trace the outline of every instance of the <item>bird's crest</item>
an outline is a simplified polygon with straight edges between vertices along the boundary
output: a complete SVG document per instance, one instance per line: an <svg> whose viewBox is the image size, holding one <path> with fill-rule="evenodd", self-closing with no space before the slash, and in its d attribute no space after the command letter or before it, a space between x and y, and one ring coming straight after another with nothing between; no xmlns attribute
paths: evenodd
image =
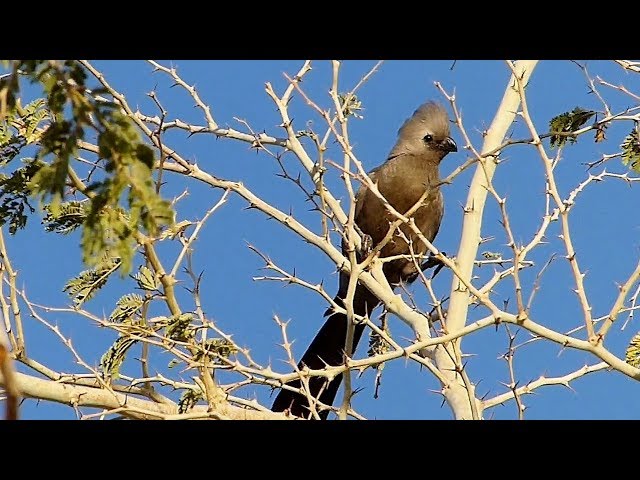
<svg viewBox="0 0 640 480"><path fill-rule="evenodd" d="M407 119L398 131L398 139L408 139L421 138L427 130L439 137L446 137L450 135L449 119L447 113L443 106L433 101L429 101L420 106L409 119Z"/></svg>

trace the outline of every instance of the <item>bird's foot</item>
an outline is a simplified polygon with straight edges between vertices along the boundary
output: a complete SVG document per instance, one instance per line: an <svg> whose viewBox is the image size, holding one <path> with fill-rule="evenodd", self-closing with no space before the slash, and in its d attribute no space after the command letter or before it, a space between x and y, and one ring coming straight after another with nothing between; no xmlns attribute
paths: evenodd
<svg viewBox="0 0 640 480"><path fill-rule="evenodd" d="M371 252L373 248L373 240L371 236L367 234L362 233L361 238L361 243L360 252L363 257L367 257Z"/></svg>

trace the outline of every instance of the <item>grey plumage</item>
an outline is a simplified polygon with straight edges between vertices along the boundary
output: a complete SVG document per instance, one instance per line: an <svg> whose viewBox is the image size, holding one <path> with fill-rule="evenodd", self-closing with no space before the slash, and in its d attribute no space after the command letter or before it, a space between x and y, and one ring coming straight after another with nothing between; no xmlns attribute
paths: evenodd
<svg viewBox="0 0 640 480"><path fill-rule="evenodd" d="M458 150L450 135L448 115L442 106L433 102L427 102L419 107L410 118L405 121L398 131L398 139L384 163L371 171L369 175L387 201L400 213L404 214L428 191L426 199L413 215L416 225L427 239L432 242L438 232L444 211L444 204L439 185L440 180L438 166L446 154ZM347 329L347 319L344 314L334 313L326 321L302 357L300 365L305 365L312 369L320 369L327 365L338 365L343 363L343 354ZM362 186L356 194L355 221L360 230L370 237L374 247L381 242L396 219L366 186ZM417 271L411 259L397 259L384 264L383 271L390 284L414 281ZM307 397L282 389L273 404L272 411L290 410L294 415L306 417L308 413ZM327 405L332 405L342 378L341 374L330 382L318 377L309 379L309 388L311 395ZM380 301L362 285L358 284L353 301L354 312L358 315L370 315ZM380 257L410 254L408 242L396 233L380 252ZM427 254L427 248L407 225L401 225L400 228L411 244L415 254ZM346 295L349 275L342 274L336 300L339 304ZM364 324L355 325L353 344L354 351L363 332ZM300 381L292 381L288 385L299 389ZM327 418L328 410L320 411L320 418Z"/></svg>
<svg viewBox="0 0 640 480"><path fill-rule="evenodd" d="M389 157L393 157L401 153L412 153L419 154L424 153L424 145L420 142L426 134L430 133L435 136L436 140L442 140L450 135L449 119L446 110L439 104L431 101L423 104L414 112L412 116L405 121L398 131L398 139L391 151Z"/></svg>
<svg viewBox="0 0 640 480"><path fill-rule="evenodd" d="M370 175L381 193L398 212L404 214L417 202L427 189L431 189L422 205L413 215L416 225L428 240L432 242L438 232L444 210L444 203L439 186L440 179L438 166L446 154L458 149L450 138L449 120L446 112L442 106L433 102L427 102L419 107L398 131L398 139L391 151L386 162L372 171ZM397 220L373 193L363 186L357 194L356 221L361 230L371 236L373 245L377 245L387 234L389 223ZM385 273L389 282L393 284L402 280L411 273L416 273L411 260L399 260L385 264ZM381 257L392 256L409 253L408 243L397 235L381 251ZM420 254L426 253L426 247L417 237L407 224L399 227L412 242L414 252ZM431 141L424 141L427 135L432 137Z"/></svg>

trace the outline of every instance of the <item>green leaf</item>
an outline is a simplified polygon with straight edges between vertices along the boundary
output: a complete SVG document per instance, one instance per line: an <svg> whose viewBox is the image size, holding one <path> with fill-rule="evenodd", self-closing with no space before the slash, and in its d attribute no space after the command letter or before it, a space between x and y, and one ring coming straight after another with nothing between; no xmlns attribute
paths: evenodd
<svg viewBox="0 0 640 480"><path fill-rule="evenodd" d="M45 107L45 100L41 98L35 100L22 109L18 98L14 106L7 111L4 119L0 123L0 164L5 165L14 158L24 146L31 144L38 140L41 136L41 132L36 131L42 122L50 117Z"/></svg>
<svg viewBox="0 0 640 480"><path fill-rule="evenodd" d="M55 215L51 205L45 205L44 210L46 214L42 222L45 226L45 230L49 232L54 232L67 235L72 232L82 225L86 219L87 213L88 201L73 201L63 203L57 206Z"/></svg>
<svg viewBox="0 0 640 480"><path fill-rule="evenodd" d="M27 165L14 171L10 176L0 174L0 226L8 222L10 234L15 234L17 230L25 227L27 222L27 216L25 212L34 213L35 209L29 204L29 196L30 192L29 185L32 179L42 167L42 163L36 160L27 160Z"/></svg>
<svg viewBox="0 0 640 480"><path fill-rule="evenodd" d="M143 297L135 293L133 294L128 294L121 297L117 302L115 308L109 317L109 322L120 323L125 322L133 317L143 305L144 301Z"/></svg>
<svg viewBox="0 0 640 480"><path fill-rule="evenodd" d="M136 156L139 161L143 164L150 170L154 167L154 155L153 151L149 146L142 144L138 144L136 147Z"/></svg>
<svg viewBox="0 0 640 480"><path fill-rule="evenodd" d="M628 166L637 172L640 172L640 137L638 131L638 125L635 125L629 134L625 139L621 146L623 153L622 160L623 164Z"/></svg>
<svg viewBox="0 0 640 480"><path fill-rule="evenodd" d="M628 347L626 350L625 358L625 362L636 368L640 368L640 332L632 338Z"/></svg>
<svg viewBox="0 0 640 480"><path fill-rule="evenodd" d="M204 400L204 396L203 392L199 389L196 390L192 389L188 389L183 392L178 403L178 413L186 413L190 410L196 405L198 401Z"/></svg>
<svg viewBox="0 0 640 480"><path fill-rule="evenodd" d="M577 135L570 134L580 129L596 112L583 109L579 107L575 107L573 111L563 113L553 118L550 122L550 133L552 133L550 140L551 147L559 147L565 144L568 139L572 143L577 142Z"/></svg>
<svg viewBox="0 0 640 480"><path fill-rule="evenodd" d="M185 313L180 315L171 317L167 326L166 335L171 339L177 341L186 342L193 338L194 334L194 330L190 327L191 322L194 318L193 313Z"/></svg>
<svg viewBox="0 0 640 480"><path fill-rule="evenodd" d="M4 135L0 132L0 155L0 166L4 167L12 161L16 157L17 157L21 150L26 144L26 139L21 136Z"/></svg>
<svg viewBox="0 0 640 480"><path fill-rule="evenodd" d="M139 270L134 276L134 278L137 282L140 289L153 291L160 289L160 283L155 274L152 270L145 266L140 266Z"/></svg>
<svg viewBox="0 0 640 480"><path fill-rule="evenodd" d="M34 195L44 201L52 199L50 203L59 202L63 198L69 164L69 158L72 153L75 154L75 149L70 149L74 151L63 154L59 153L50 164L43 161L44 165L36 173L30 182L29 186ZM43 160L42 149L38 155L37 159ZM50 127L48 131L53 127Z"/></svg>
<svg viewBox="0 0 640 480"><path fill-rule="evenodd" d="M358 119L362 119L363 117L359 112L363 110L362 102L358 99L356 95L343 94L339 94L338 96L343 112L344 116L347 117L351 115ZM346 100L349 99L347 104L345 105Z"/></svg>
<svg viewBox="0 0 640 480"><path fill-rule="evenodd" d="M91 200L91 206L84 224L81 242L83 249L83 259L86 264L93 265L107 251L112 251L121 258L123 276L131 270L131 265L136 248L136 243L133 230L130 225L129 218L121 208L108 206L108 199L103 195L99 195Z"/></svg>
<svg viewBox="0 0 640 480"><path fill-rule="evenodd" d="M227 358L238 351L237 347L231 342L222 338L213 338L206 341L204 346L205 352L198 351L193 357L194 362L203 360L205 355L216 364L222 364L221 358Z"/></svg>
<svg viewBox="0 0 640 480"><path fill-rule="evenodd" d="M32 115L46 108L46 100L43 98L39 98L34 100L24 107L24 112L25 110L26 115Z"/></svg>
<svg viewBox="0 0 640 480"><path fill-rule="evenodd" d="M46 107L46 101L42 98L38 98L24 107L25 116L24 114L21 119L24 125L24 136L28 145L36 141L41 137L41 133L36 131L40 126L43 121L50 119L50 115Z"/></svg>
<svg viewBox="0 0 640 480"><path fill-rule="evenodd" d="M84 302L90 300L97 292L101 288L105 285L110 275L117 270L121 263L119 258L115 257L107 257L102 259L98 265L93 269L83 271L77 276L67 282L62 290L67 293L72 297L74 305L78 309Z"/></svg>
<svg viewBox="0 0 640 480"><path fill-rule="evenodd" d="M159 239L163 240L167 238L174 239L179 235L182 235L186 229L190 226L194 224L193 222L186 220L179 222L170 227L164 229L160 234Z"/></svg>
<svg viewBox="0 0 640 480"><path fill-rule="evenodd" d="M0 166L12 160L24 145L35 142L40 146L36 157L42 165L29 179L29 193L36 198L49 204L49 213L56 219L63 214L66 187L73 159L77 156L78 144L89 132L96 136L100 156L104 161L107 177L89 186L92 194L82 227L82 253L85 264L94 268L108 250L121 258L121 273L126 274L131 270L136 249L136 236L141 229L154 238L163 227L173 225L176 216L170 203L162 198L156 191L152 173L155 161L154 150L143 142L136 126L115 101L98 100L96 95L109 95L104 88L94 89L92 93L86 88L87 73L79 61L17 60L9 62L10 75L0 79L0 95L5 100L0 115ZM47 99L37 99L21 109L18 95L21 78L29 78L33 82L41 82ZM10 204L7 208L17 229L27 221L23 206ZM73 222L69 224L49 226L62 233L67 233L79 225ZM39 128L48 121L47 129Z"/></svg>
<svg viewBox="0 0 640 480"><path fill-rule="evenodd" d="M120 368L124 361L127 351L139 340L128 337L120 336L101 358L99 367L104 378L117 379L119 375Z"/></svg>
<svg viewBox="0 0 640 480"><path fill-rule="evenodd" d="M128 117L114 110L108 118L103 118L104 129L98 137L100 155L106 159L105 169L113 175L103 182L93 186L93 190L96 194L92 201L92 207L85 224L82 244L84 257L87 262L96 257L105 249L114 249L123 260L123 272L129 272L135 247L135 234L140 229L144 229L152 236L157 235L161 227L173 225L175 214L170 203L159 196L155 189L152 174L154 159L152 150L139 142L139 134ZM112 212L104 212L108 208L113 208L118 205L123 195L127 191L128 210L125 215L116 215Z"/></svg>

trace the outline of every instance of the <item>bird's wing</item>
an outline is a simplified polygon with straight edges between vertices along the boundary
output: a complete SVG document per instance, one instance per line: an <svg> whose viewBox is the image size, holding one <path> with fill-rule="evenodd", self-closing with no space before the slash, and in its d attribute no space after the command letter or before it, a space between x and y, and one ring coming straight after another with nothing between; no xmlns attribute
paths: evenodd
<svg viewBox="0 0 640 480"><path fill-rule="evenodd" d="M368 174L370 178L374 183L378 181L378 175L379 171L382 167L386 166L393 160L406 154L407 153L402 152L391 155L387 158L385 162L372 169ZM363 184L359 190L356 194L356 199L355 216L357 219L364 203L364 199L368 190L367 186Z"/></svg>

